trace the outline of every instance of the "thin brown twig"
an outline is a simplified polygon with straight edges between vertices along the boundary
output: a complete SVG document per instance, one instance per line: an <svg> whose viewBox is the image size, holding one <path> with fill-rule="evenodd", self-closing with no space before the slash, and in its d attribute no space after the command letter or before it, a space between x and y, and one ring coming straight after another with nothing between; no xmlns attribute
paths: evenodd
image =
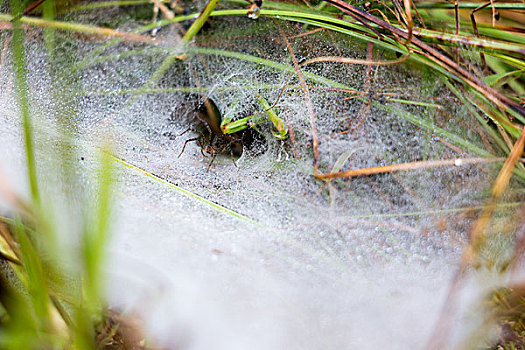
<svg viewBox="0 0 525 350"><path fill-rule="evenodd" d="M410 51L406 55L398 59L389 61L374 61L366 59L365 60L359 59L355 59L346 57L330 56L323 56L310 59L305 61L300 64L301 67L314 63L323 62L331 62L344 63L364 65L370 66L374 65L383 66L396 64L401 63L407 60L411 55Z"/></svg>
<svg viewBox="0 0 525 350"><path fill-rule="evenodd" d="M384 21L389 22L389 21L387 17L381 10L377 9L373 9L367 12L369 13L378 12L380 14ZM400 21L398 17L398 19L398 24ZM397 15L397 13L394 13L394 15ZM388 9L388 6L384 6L387 7Z"/></svg>
<svg viewBox="0 0 525 350"><path fill-rule="evenodd" d="M298 65L301 67L309 64L321 62L333 62L355 64L371 66L374 65L378 65L383 66L401 63L408 59L412 53L408 52L408 54L398 59L390 61L374 61L370 59L362 60L358 59L354 59L346 57L332 56L326 56L318 57L311 59L305 61ZM280 91L277 99L272 106L267 109L268 110L276 106L280 99L289 81L295 72L297 72L297 69L294 69L289 75Z"/></svg>
<svg viewBox="0 0 525 350"><path fill-rule="evenodd" d="M46 0L39 0L37 1L31 5L25 10L12 18L11 22L13 22L17 21L23 17L29 14L36 8L44 2Z"/></svg>
<svg viewBox="0 0 525 350"><path fill-rule="evenodd" d="M366 94L362 93L364 94L360 94L344 98L343 97L343 101L350 100L362 97Z"/></svg>
<svg viewBox="0 0 525 350"><path fill-rule="evenodd" d="M513 145L512 141L509 136L505 129L498 123L495 123L498 131L502 137L509 150L512 149Z"/></svg>
<svg viewBox="0 0 525 350"><path fill-rule="evenodd" d="M371 106L371 98L370 93L372 77L371 74L371 65L367 65L366 69L366 73L364 90L361 94L343 99L342 101L356 98L361 97L368 95L368 98L364 101L356 118L358 121L356 125L337 134L340 135L352 133L360 127L364 123L366 115L369 114ZM367 60L372 62L373 56L373 50L374 44L369 41L367 49ZM376 65L376 74L378 68Z"/></svg>
<svg viewBox="0 0 525 350"><path fill-rule="evenodd" d="M284 91L287 86L289 81L296 71L295 68L289 75L285 81L275 102L268 108L264 111L268 111L276 106L280 99Z"/></svg>
<svg viewBox="0 0 525 350"><path fill-rule="evenodd" d="M357 117L358 121L356 125L349 129L339 133L339 135L347 134L352 133L356 130L364 123L366 116L370 111L371 105L371 100L369 97L366 102L363 103ZM358 97L357 95L356 98Z"/></svg>
<svg viewBox="0 0 525 350"><path fill-rule="evenodd" d="M459 167L458 166L474 164L497 162L504 162L505 158L501 157L495 158L484 158L475 157L471 158L462 158L439 160L409 162L405 163L374 167L348 170L334 173L320 174L316 176L316 179L323 180L338 178L347 178L394 172L399 171L406 171L431 168L453 166ZM521 162L525 162L525 159L520 159Z"/></svg>
<svg viewBox="0 0 525 350"><path fill-rule="evenodd" d="M22 265L21 261L7 254L0 251L0 260L5 260L12 263L16 265Z"/></svg>
<svg viewBox="0 0 525 350"><path fill-rule="evenodd" d="M388 10L389 10L392 15L397 19L397 24L401 26L403 24L400 17L399 18L399 13L398 13L391 8L383 1L379 0L379 3ZM390 23L390 21L383 12L377 9L375 9L373 10L367 12L369 13L371 13L374 12L375 10L380 11L379 12L385 21L386 22Z"/></svg>
<svg viewBox="0 0 525 350"><path fill-rule="evenodd" d="M287 121L288 132L290 139L290 141L292 145L292 148L295 160L296 159L300 159L300 156L297 150L297 143L294 129L293 124L290 123L288 119Z"/></svg>
<svg viewBox="0 0 525 350"><path fill-rule="evenodd" d="M325 28L318 28L311 30L307 32L299 34L292 36L289 37L292 39L299 38L305 36L311 35L321 31L325 31L327 29Z"/></svg>
<svg viewBox="0 0 525 350"><path fill-rule="evenodd" d="M313 9L312 5L308 2L310 1L304 0L303 1L307 6L309 9Z"/></svg>
<svg viewBox="0 0 525 350"><path fill-rule="evenodd" d="M306 81L292 47L289 41L284 32L277 22L274 19L273 23L278 29L286 45L293 62L304 94L304 98L306 103L310 120L310 124L312 132L312 138L314 161L314 176L318 175L318 170L319 152L318 148L319 144L317 133L317 129L313 104L310 95Z"/></svg>
<svg viewBox="0 0 525 350"><path fill-rule="evenodd" d="M402 10L402 9L399 3L401 1L399 0L393 0L392 3L394 6L394 8L399 15L399 16L404 20L400 22L400 26L401 25L405 26L407 24L407 20L406 15Z"/></svg>
<svg viewBox="0 0 525 350"><path fill-rule="evenodd" d="M364 94L364 92L359 90L348 89L332 87L324 86L310 86L310 89L313 90L318 90L334 92L348 93L363 94Z"/></svg>
<svg viewBox="0 0 525 350"><path fill-rule="evenodd" d="M427 28L418 10L417 9L417 8L414 3L413 0L410 0L410 2L415 11L417 16L420 21L421 25L423 26L423 28L427 29Z"/></svg>
<svg viewBox="0 0 525 350"><path fill-rule="evenodd" d="M45 1L46 0L39 0L37 1L26 9L20 16L20 17L17 16L18 18L14 20L20 19L19 18L22 16L28 15L29 14L37 7Z"/></svg>
<svg viewBox="0 0 525 350"><path fill-rule="evenodd" d="M472 10L470 15L471 21L476 37L480 37L475 18L475 12L476 12L484 8L490 4L490 1L485 4L480 6L473 10ZM489 72L486 61L485 56L483 52L480 52L480 57L482 62L483 70L484 74L488 76Z"/></svg>
<svg viewBox="0 0 525 350"><path fill-rule="evenodd" d="M159 0L151 0L158 9L160 9L160 10L166 19L170 20L174 18L174 13L170 10Z"/></svg>
<svg viewBox="0 0 525 350"><path fill-rule="evenodd" d="M86 25L77 25L77 28L76 32L96 36L107 37L117 37L132 42L144 42L151 43L156 42L156 39L144 35L133 33L120 31L108 28L95 27ZM27 30L33 26L37 26L47 28L53 28L57 29L68 30L65 26L64 22L50 21L43 19L31 17L22 17L20 20L22 24L21 27L26 30ZM0 30L13 30L13 22L0 21Z"/></svg>
<svg viewBox="0 0 525 350"><path fill-rule="evenodd" d="M408 46L412 40L413 36L413 21L412 17L410 0L404 0L404 4L406 15L408 33L408 37L404 45L408 48Z"/></svg>
<svg viewBox="0 0 525 350"><path fill-rule="evenodd" d="M436 140L441 143L450 149L458 154L463 154L464 152L464 150L447 141L440 137Z"/></svg>
<svg viewBox="0 0 525 350"><path fill-rule="evenodd" d="M402 24L401 18L400 18L398 13L391 8L383 1L379 1L383 6L391 12L394 17L396 17L397 21L399 25L403 25ZM382 12L378 10L381 14L385 21L386 22L390 23L390 22ZM367 12L370 13L374 11L372 11Z"/></svg>
<svg viewBox="0 0 525 350"><path fill-rule="evenodd" d="M495 1L494 0L490 0L492 16L492 27L495 27L496 16L496 12L494 4Z"/></svg>

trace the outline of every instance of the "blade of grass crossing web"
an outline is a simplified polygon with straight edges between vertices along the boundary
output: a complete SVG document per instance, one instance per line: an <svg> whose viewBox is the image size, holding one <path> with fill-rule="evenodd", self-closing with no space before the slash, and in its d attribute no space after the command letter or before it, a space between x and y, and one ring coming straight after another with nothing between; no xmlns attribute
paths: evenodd
<svg viewBox="0 0 525 350"><path fill-rule="evenodd" d="M29 110L26 59L24 43L25 35L25 30L22 29L19 21L15 21L12 38L12 44L11 48L13 56L16 90L21 114L24 133L24 137L26 156L28 179L33 203L39 207L40 202L40 195L37 177L36 160L34 149L33 132L33 126ZM16 13L20 13L23 9L19 1L13 0L12 5Z"/></svg>

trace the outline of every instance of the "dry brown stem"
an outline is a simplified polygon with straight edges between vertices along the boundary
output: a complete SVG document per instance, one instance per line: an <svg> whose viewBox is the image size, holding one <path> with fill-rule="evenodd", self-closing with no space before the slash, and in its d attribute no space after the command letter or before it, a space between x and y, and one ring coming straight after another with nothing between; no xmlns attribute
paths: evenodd
<svg viewBox="0 0 525 350"><path fill-rule="evenodd" d="M338 178L347 178L393 172L400 171L404 171L451 166L459 166L473 164L496 162L502 162L506 159L502 157L496 158L483 158L475 157L473 158L461 158L441 160L424 161L412 162L375 167L356 169L333 173L321 174L315 175L316 179L322 180L326 180ZM521 162L525 162L525 159L520 159Z"/></svg>
<svg viewBox="0 0 525 350"><path fill-rule="evenodd" d="M319 154L318 147L319 143L317 134L317 130L315 114L313 104L310 95L308 87L306 81L292 47L289 41L281 27L274 20L274 24L278 29L283 39L287 46L287 48L292 59L304 94L304 98L307 106L310 122L312 133L312 138L314 161L314 176L318 175L318 166Z"/></svg>
<svg viewBox="0 0 525 350"><path fill-rule="evenodd" d="M410 53L398 59L389 61L375 61L366 59L364 60L345 57L331 56L323 56L310 59L305 61L300 64L301 67L309 64L321 62L333 62L355 64L371 66L373 65L382 66L391 65L401 63L408 59L410 57Z"/></svg>
<svg viewBox="0 0 525 350"><path fill-rule="evenodd" d="M513 170L523 153L525 142L525 126L520 136L511 151L494 183L492 191L492 196L488 204L483 210L472 228L470 235L471 239L470 243L463 252L461 264L450 287L449 292L435 330L426 348L433 349L441 349L446 347L451 327L451 322L464 276L470 267L476 263L476 259L480 249L485 240L486 229L496 209L497 204L502 197L507 187L512 175Z"/></svg>
<svg viewBox="0 0 525 350"><path fill-rule="evenodd" d="M170 10L159 0L151 0L154 4L155 6L159 8L165 18L170 20L174 18L174 13Z"/></svg>

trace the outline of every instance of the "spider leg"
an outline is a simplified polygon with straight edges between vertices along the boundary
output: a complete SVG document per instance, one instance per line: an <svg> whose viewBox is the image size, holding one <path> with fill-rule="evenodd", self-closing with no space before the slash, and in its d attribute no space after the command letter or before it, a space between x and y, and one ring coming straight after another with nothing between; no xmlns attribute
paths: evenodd
<svg viewBox="0 0 525 350"><path fill-rule="evenodd" d="M203 148L204 150L205 146L202 140L207 138L206 137L200 130L199 130L191 128L188 128L176 137L184 136L183 135L190 131L192 131L201 135L201 137L197 137L186 140L184 144L183 148L178 157L179 159L182 154L183 153L188 142L193 141L197 141L199 144L202 155L207 158L208 156L204 153Z"/></svg>
<svg viewBox="0 0 525 350"><path fill-rule="evenodd" d="M236 168L237 167L238 167L235 161L233 153L233 151L230 147L230 153L232 161Z"/></svg>
<svg viewBox="0 0 525 350"><path fill-rule="evenodd" d="M183 153L188 142L194 141L198 141L201 139L197 138L193 138L186 140L182 149L182 150L178 156L179 159L180 157ZM201 150L202 152L202 147Z"/></svg>
<svg viewBox="0 0 525 350"><path fill-rule="evenodd" d="M229 152L231 156L232 161L236 168L237 167L238 167L235 161L233 153L233 150L231 146L234 144L234 141L230 141L224 148L223 151L227 149L229 149Z"/></svg>
<svg viewBox="0 0 525 350"><path fill-rule="evenodd" d="M198 141L200 148L201 153L205 158L209 158L208 157L204 152L205 146L201 138L200 138L196 141Z"/></svg>
<svg viewBox="0 0 525 350"><path fill-rule="evenodd" d="M196 129L190 128L187 129L180 134L176 136L178 137L183 136L185 134L190 131L192 131L199 134L204 138L205 136L201 131Z"/></svg>
<svg viewBox="0 0 525 350"><path fill-rule="evenodd" d="M218 153L214 153L212 159L209 164L207 168L206 172L209 172L209 170L211 167L214 161L217 156Z"/></svg>
<svg viewBox="0 0 525 350"><path fill-rule="evenodd" d="M219 153L223 153L224 152L228 149L231 156L232 162L234 163L235 167L238 167L235 161L232 148L231 149L231 145L235 142L231 141L223 147L219 152Z"/></svg>

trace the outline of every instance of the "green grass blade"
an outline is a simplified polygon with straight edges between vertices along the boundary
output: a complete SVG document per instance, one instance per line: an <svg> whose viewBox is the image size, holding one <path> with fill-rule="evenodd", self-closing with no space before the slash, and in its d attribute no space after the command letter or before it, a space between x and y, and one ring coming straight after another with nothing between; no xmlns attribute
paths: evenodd
<svg viewBox="0 0 525 350"><path fill-rule="evenodd" d="M27 75L25 49L24 45L25 31L21 26L20 21L16 21L12 24L14 25L11 48L13 55L13 62L14 66L16 90L21 113L24 135L28 178L33 202L38 208L40 204L40 192L37 177L36 158L34 149L33 132L33 125L29 110ZM19 3L15 1L13 3Z"/></svg>
<svg viewBox="0 0 525 350"><path fill-rule="evenodd" d="M224 213L248 223L258 227L262 227L262 225L258 222L230 209L208 200L181 187L174 184L154 174L136 166L117 157L112 156L114 161L128 168L138 172L148 177L166 185L187 197L202 203L216 210Z"/></svg>

